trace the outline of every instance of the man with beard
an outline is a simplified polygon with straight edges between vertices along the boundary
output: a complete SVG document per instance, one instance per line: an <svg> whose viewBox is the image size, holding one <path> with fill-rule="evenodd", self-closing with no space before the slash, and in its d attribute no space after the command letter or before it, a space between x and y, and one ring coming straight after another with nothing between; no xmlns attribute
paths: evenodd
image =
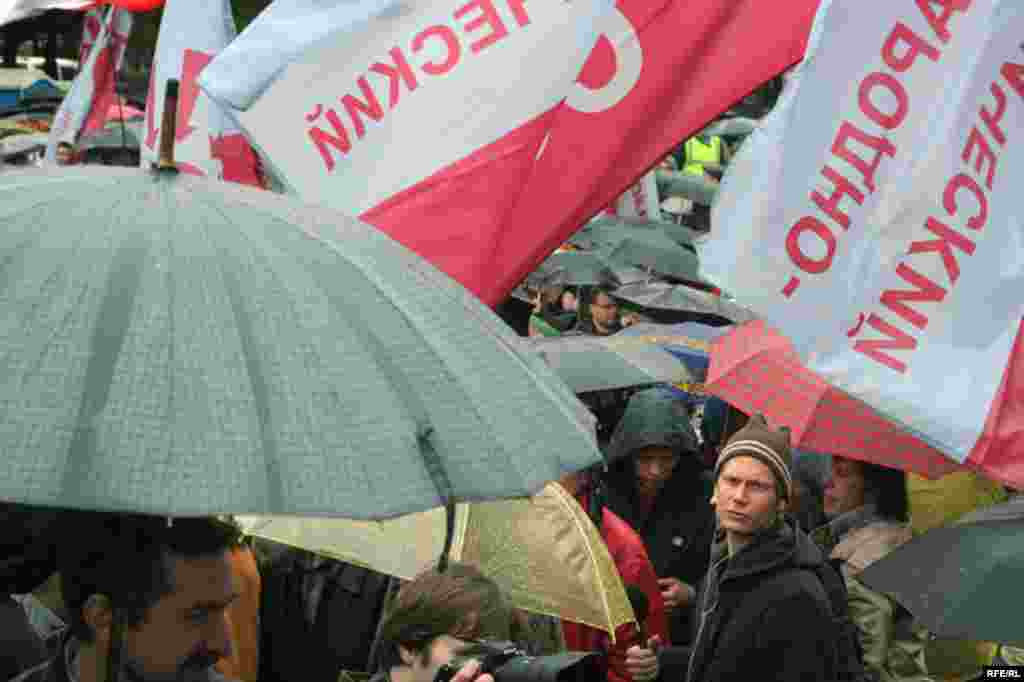
<svg viewBox="0 0 1024 682"><path fill-rule="evenodd" d="M64 532L58 554L62 593L70 621L54 659L22 674L15 682L213 682L225 679L213 669L214 663L231 653L231 629L225 613L236 597L229 555L237 536L237 529L212 517L172 519L132 514L89 513L78 516Z"/></svg>

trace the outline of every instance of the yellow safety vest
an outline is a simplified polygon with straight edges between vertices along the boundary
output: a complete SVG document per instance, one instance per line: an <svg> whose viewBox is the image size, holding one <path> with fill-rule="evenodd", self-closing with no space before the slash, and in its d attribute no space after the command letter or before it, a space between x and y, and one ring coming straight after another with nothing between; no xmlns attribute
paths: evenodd
<svg viewBox="0 0 1024 682"><path fill-rule="evenodd" d="M689 174L704 176L704 164L722 164L722 138L718 136L712 136L709 144L705 144L697 137L689 138L684 144L684 154L685 162L683 171Z"/></svg>

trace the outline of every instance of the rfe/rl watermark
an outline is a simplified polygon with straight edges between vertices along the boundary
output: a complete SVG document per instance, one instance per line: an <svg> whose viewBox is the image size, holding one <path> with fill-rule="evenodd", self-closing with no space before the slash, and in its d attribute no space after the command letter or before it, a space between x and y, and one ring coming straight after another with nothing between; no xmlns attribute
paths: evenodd
<svg viewBox="0 0 1024 682"><path fill-rule="evenodd" d="M985 666L983 679L1024 679L1024 666Z"/></svg>

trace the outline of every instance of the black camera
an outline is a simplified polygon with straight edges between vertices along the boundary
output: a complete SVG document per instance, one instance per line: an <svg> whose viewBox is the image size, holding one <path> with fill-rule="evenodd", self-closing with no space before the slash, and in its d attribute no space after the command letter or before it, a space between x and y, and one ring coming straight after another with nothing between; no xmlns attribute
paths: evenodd
<svg viewBox="0 0 1024 682"><path fill-rule="evenodd" d="M588 682L603 679L599 654L588 652L568 652L546 656L530 656L511 641L482 641L460 649L454 658L438 670L433 682L449 682L465 664L474 659L480 661L480 674L490 673L497 682Z"/></svg>

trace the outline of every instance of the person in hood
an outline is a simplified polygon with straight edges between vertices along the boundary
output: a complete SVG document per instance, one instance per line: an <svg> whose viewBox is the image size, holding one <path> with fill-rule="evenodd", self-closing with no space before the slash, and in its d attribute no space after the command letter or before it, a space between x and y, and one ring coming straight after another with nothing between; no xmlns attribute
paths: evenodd
<svg viewBox="0 0 1024 682"><path fill-rule="evenodd" d="M690 682L719 682L761 679L777 682L807 682L836 679L838 627L833 618L827 593L816 572L826 563L823 555L813 541L784 515L793 487L789 432L771 430L761 416L755 416L731 438L720 453L715 469L714 505L721 534L712 550L712 563L699 600L700 622L687 676Z"/></svg>
<svg viewBox="0 0 1024 682"><path fill-rule="evenodd" d="M701 446L693 427L685 401L666 388L653 388L636 393L630 399L607 448L608 470L605 476L606 505L640 534L657 574L660 591L670 618L669 627L672 643L680 647L690 644L693 634L693 611L697 587L708 569L710 548L714 535L714 515L710 505L711 481L699 454Z"/></svg>

